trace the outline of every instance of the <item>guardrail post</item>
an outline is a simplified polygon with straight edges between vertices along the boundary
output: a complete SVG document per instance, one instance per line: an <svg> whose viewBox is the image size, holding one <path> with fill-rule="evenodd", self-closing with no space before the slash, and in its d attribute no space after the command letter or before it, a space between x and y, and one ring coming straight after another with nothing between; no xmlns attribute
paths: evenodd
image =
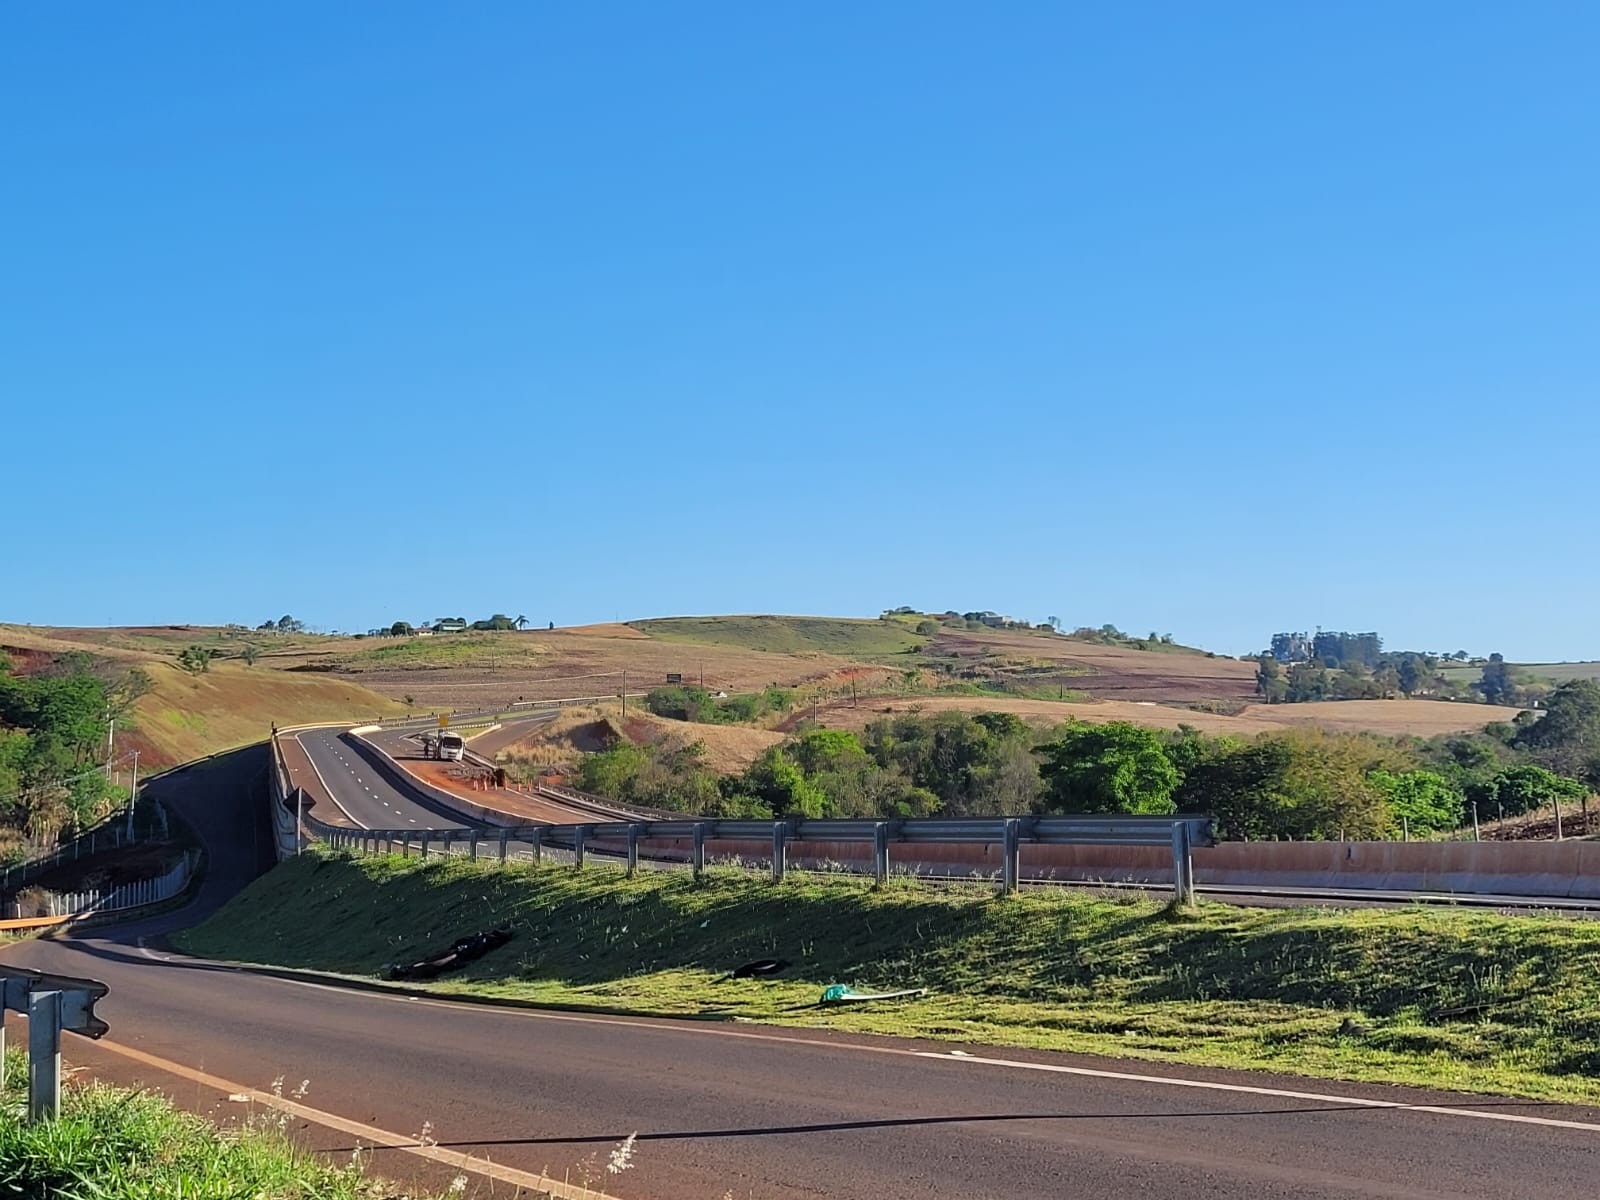
<svg viewBox="0 0 1600 1200"><path fill-rule="evenodd" d="M788 826L786 822L774 822L772 833L772 879L775 884L783 881L786 867L786 850Z"/></svg>
<svg viewBox="0 0 1600 1200"><path fill-rule="evenodd" d="M1175 901L1180 907L1190 907L1194 902L1194 884L1190 842L1190 829L1188 821L1176 821L1172 828L1172 847L1174 871Z"/></svg>
<svg viewBox="0 0 1600 1200"><path fill-rule="evenodd" d="M429 852L430 832L426 830L422 830L419 842L419 847L420 857L426 858Z"/></svg>
<svg viewBox="0 0 1600 1200"><path fill-rule="evenodd" d="M1004 823L1002 848L1003 858L1003 891L1007 894L1015 893L1019 888L1020 868L1020 832L1018 820L1010 819Z"/></svg>
<svg viewBox="0 0 1600 1200"><path fill-rule="evenodd" d="M637 824L630 824L628 828L627 841L627 874L631 877L637 872L639 858L639 843L641 827Z"/></svg>
<svg viewBox="0 0 1600 1200"><path fill-rule="evenodd" d="M692 864L694 877L698 880L702 877L705 867L705 846L707 825L702 822L696 822L693 828L692 835Z"/></svg>
<svg viewBox="0 0 1600 1200"><path fill-rule="evenodd" d="M409 831L402 831L402 845L401 852L403 857L409 857L410 847L410 835Z"/></svg>
<svg viewBox="0 0 1600 1200"><path fill-rule="evenodd" d="M29 1032L29 1118L31 1122L54 1118L59 1112L60 1082L60 1043L62 1012L62 993L58 991L31 992L28 1004Z"/></svg>
<svg viewBox="0 0 1600 1200"><path fill-rule="evenodd" d="M477 862L478 856L478 846L479 836L478 832L475 828L470 835L469 852L470 859Z"/></svg>
<svg viewBox="0 0 1600 1200"><path fill-rule="evenodd" d="M544 830L544 826L533 826L532 841L533 861L537 864L542 862L542 850Z"/></svg>
<svg viewBox="0 0 1600 1200"><path fill-rule="evenodd" d="M585 846L588 829L588 825L577 825L574 831L574 867L580 869L584 866L585 852Z"/></svg>
<svg viewBox="0 0 1600 1200"><path fill-rule="evenodd" d="M883 822L879 822L874 825L874 867L876 884L881 886L887 882L889 871L889 826Z"/></svg>
<svg viewBox="0 0 1600 1200"><path fill-rule="evenodd" d="M498 862L503 865L507 861L508 841L508 830L502 827L499 832L498 845Z"/></svg>

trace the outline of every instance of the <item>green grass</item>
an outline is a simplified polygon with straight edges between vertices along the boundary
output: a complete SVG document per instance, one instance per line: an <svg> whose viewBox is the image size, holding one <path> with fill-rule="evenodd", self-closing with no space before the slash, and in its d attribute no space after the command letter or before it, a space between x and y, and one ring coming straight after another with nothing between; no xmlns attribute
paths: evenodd
<svg viewBox="0 0 1600 1200"><path fill-rule="evenodd" d="M366 1176L358 1163L335 1167L294 1147L285 1134L287 1121L272 1109L245 1115L238 1126L224 1130L177 1109L155 1094L95 1085L64 1088L60 1119L35 1125L22 1124L21 1115L26 1106L26 1059L19 1051L8 1058L0 1101L0 1195L22 1197L60 1197L64 1200L171 1200L179 1197L236 1198L254 1200L388 1200L417 1194Z"/></svg>
<svg viewBox="0 0 1600 1200"><path fill-rule="evenodd" d="M873 658L906 653L927 641L901 620L854 619L763 615L668 618L628 622L630 626L660 641L723 646L777 653L825 653L844 657Z"/></svg>
<svg viewBox="0 0 1600 1200"><path fill-rule="evenodd" d="M364 669L471 667L508 667L535 661L544 656L545 651L529 640L518 638L516 634L476 632L377 642L343 656L340 665L357 671Z"/></svg>
<svg viewBox="0 0 1600 1200"><path fill-rule="evenodd" d="M778 887L733 868L713 872L698 886L687 874L646 872L631 880L612 868L477 864L460 859L349 858L319 853L285 864L254 884L209 922L179 938L182 947L201 955L371 976L389 961L409 961L478 929L509 924L513 942L435 987L440 991L598 1010L768 1022L1485 1091L1584 1102L1600 1100L1600 929L1584 922L1451 911L1256 909L1206 905L1191 915L1171 913L1152 901L1042 891L1002 900L977 885L947 890L902 880L878 891L854 877L797 874ZM820 990L835 981L867 989L929 987L926 1000L843 1011L817 1009ZM720 982L721 975L742 961L771 954L796 964L782 982Z"/></svg>
<svg viewBox="0 0 1600 1200"><path fill-rule="evenodd" d="M1557 684L1577 679L1591 679L1600 680L1600 661L1544 663L1517 663L1507 664L1514 677ZM1469 685L1481 679L1483 668L1476 666L1458 665L1441 668L1441 674L1455 682Z"/></svg>

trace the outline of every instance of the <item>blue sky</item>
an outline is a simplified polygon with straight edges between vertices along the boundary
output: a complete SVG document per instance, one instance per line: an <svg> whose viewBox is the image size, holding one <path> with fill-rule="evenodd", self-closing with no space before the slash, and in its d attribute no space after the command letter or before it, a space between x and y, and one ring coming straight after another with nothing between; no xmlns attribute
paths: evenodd
<svg viewBox="0 0 1600 1200"><path fill-rule="evenodd" d="M0 577L0 619L40 623L253 622L287 611L329 628L498 610L561 623L724 610L869 614L900 603L1156 630L1228 652L1253 651L1281 628L1379 629L1391 646L1502 651L1519 659L1600 657L1592 600L1600 580L1591 491L1600 418L1600 80L1591 63L1600 14L1584 4L1161 5L386 5L8 5L0 15L0 222L0 393L13 538Z"/></svg>

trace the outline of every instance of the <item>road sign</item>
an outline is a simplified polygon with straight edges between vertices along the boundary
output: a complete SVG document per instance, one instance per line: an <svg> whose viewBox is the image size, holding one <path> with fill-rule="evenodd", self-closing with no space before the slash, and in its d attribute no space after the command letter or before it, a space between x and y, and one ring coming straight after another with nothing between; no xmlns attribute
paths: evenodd
<svg viewBox="0 0 1600 1200"><path fill-rule="evenodd" d="M449 718L447 714L440 714L439 719L439 728L443 729L448 727Z"/></svg>
<svg viewBox="0 0 1600 1200"><path fill-rule="evenodd" d="M681 673L668 673L666 676L666 682L670 685L682 684L682 677Z"/></svg>

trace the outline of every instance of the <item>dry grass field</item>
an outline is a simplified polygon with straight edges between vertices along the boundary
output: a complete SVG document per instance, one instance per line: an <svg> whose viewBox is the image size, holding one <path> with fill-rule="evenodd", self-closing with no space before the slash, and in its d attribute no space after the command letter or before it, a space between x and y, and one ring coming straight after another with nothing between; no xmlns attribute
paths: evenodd
<svg viewBox="0 0 1600 1200"><path fill-rule="evenodd" d="M835 725L860 725L887 711L1004 710L1044 722L1074 717L1247 734L1301 724L1424 736L1509 719L1516 710L1430 701L1354 701L1265 707L1253 702L1255 664L1173 646L1145 649L1075 640L1046 632L941 628L931 635L915 633L920 620L733 616L681 618L517 632L471 633L420 638L340 638L189 626L89 629L0 626L0 644L42 655L78 650L150 670L157 689L140 702L137 733L154 759L167 762L251 740L269 723L372 716L387 712L500 708L516 701L616 696L624 684L634 693L665 685L670 675L734 694L776 685L800 689L801 714ZM728 726L692 726L713 758L736 769L779 735ZM175 655L191 643L211 646L224 657L196 678L175 669ZM260 655L252 668L238 657L248 645Z"/></svg>
<svg viewBox="0 0 1600 1200"><path fill-rule="evenodd" d="M154 644L142 649L121 636L124 630L42 631L28 627L0 626L0 645L35 661L50 655L82 650L125 668L138 667L148 675L152 688L134 702L131 714L117 725L117 740L120 751L140 750L140 771L154 770L264 739L275 722L280 725L386 716L403 711L403 706L346 678L273 670L264 659L251 668L238 661L217 661L203 674L191 675L173 663L178 650L202 638L177 639L165 650Z"/></svg>
<svg viewBox="0 0 1600 1200"><path fill-rule="evenodd" d="M721 773L738 773L769 747L782 741L785 735L774 731L742 726L690 723L656 717L631 705L625 717L618 703L610 703L563 708L554 721L538 726L531 734L509 741L492 733L472 742L477 750L508 760L541 766L572 768L583 753L605 749L620 733L635 744L674 744L702 743L706 764Z"/></svg>
<svg viewBox="0 0 1600 1200"><path fill-rule="evenodd" d="M1322 702L1266 706L1252 703L1237 715L1218 714L1151 702L1117 701L1062 702L995 696L927 696L921 697L871 698L853 706L847 701L821 706L805 714L827 727L859 730L873 721L895 713L957 711L1006 711L1045 725L1071 720L1098 722L1121 721L1158 728L1174 729L1184 724L1208 733L1247 736L1311 724L1333 731L1370 731L1384 734L1426 736L1481 728L1486 722L1509 720L1519 710L1495 706L1412 700Z"/></svg>

